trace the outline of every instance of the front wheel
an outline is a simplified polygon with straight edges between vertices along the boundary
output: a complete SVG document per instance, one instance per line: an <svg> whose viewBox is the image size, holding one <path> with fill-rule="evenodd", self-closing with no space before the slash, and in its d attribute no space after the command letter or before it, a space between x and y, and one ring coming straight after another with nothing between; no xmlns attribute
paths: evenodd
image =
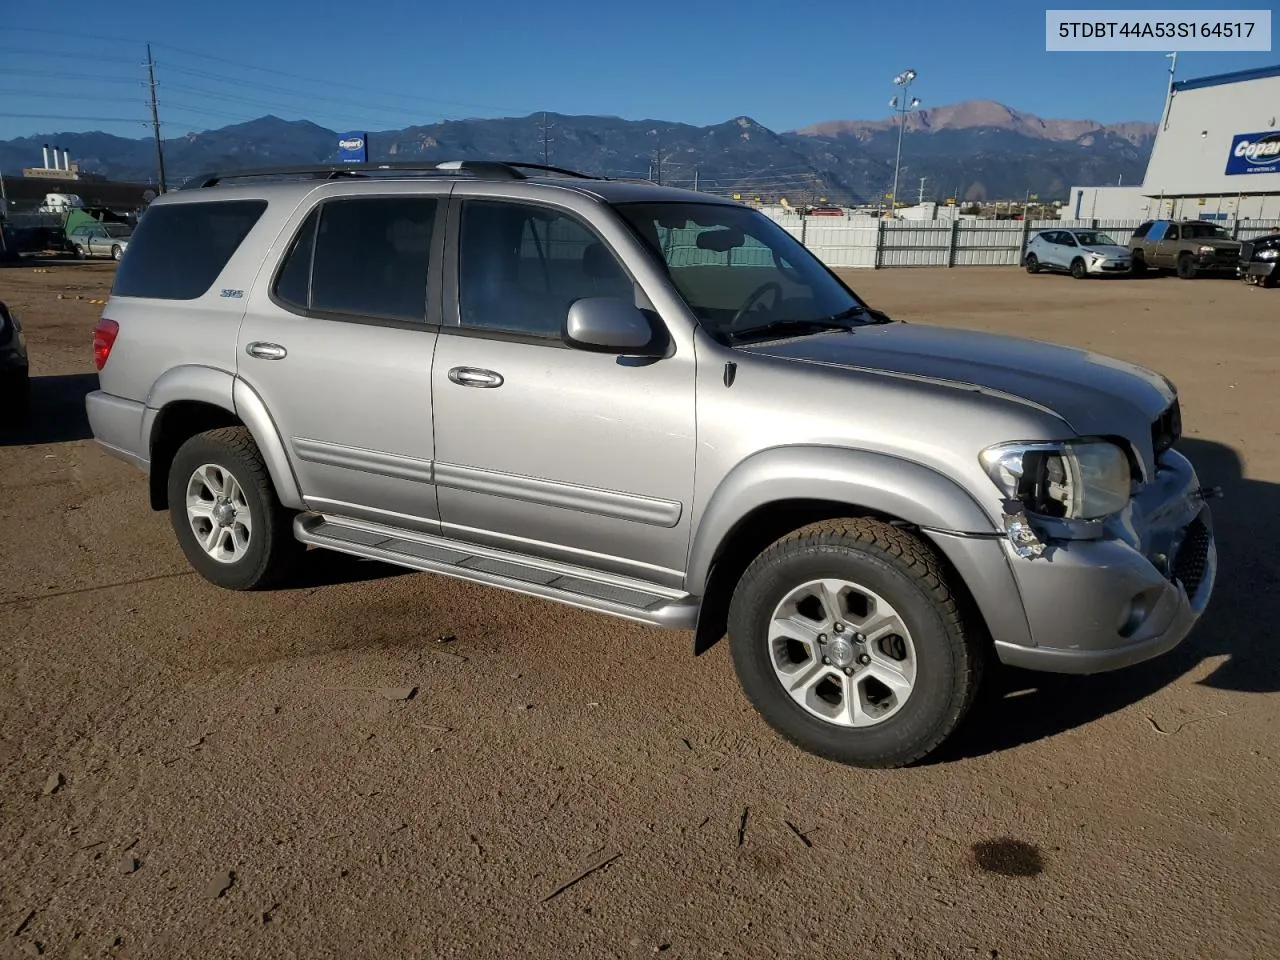
<svg viewBox="0 0 1280 960"><path fill-rule="evenodd" d="M1087 278L1088 273L1087 268L1082 258L1077 258L1071 263L1070 270L1072 277L1078 280Z"/></svg>
<svg viewBox="0 0 1280 960"><path fill-rule="evenodd" d="M111 256L114 261L120 261L122 254L122 250L118 245L114 245L111 250Z"/></svg>
<svg viewBox="0 0 1280 960"><path fill-rule="evenodd" d="M729 637L736 672L746 695L772 728L803 749L832 760L859 767L898 767L922 760L953 733L973 703L983 672L986 648L967 627L935 553L919 539L888 524L862 519L845 519L806 526L775 543L754 560L735 589L729 612Z"/></svg>
<svg viewBox="0 0 1280 960"><path fill-rule="evenodd" d="M78 259L83 260L87 258L87 254L83 246L78 244L74 246L74 256Z"/></svg>
<svg viewBox="0 0 1280 960"><path fill-rule="evenodd" d="M208 431L190 438L177 450L168 476L168 499L172 526L187 559L203 578L223 588L238 590L262 589L278 584L292 572L305 548L293 535L291 513L279 503L259 449L246 427L231 427Z"/></svg>
<svg viewBox="0 0 1280 960"><path fill-rule="evenodd" d="M1197 269L1191 254L1184 253L1177 259L1176 272L1178 277L1182 279L1193 279L1196 275Z"/></svg>
<svg viewBox="0 0 1280 960"><path fill-rule="evenodd" d="M1135 276L1144 276L1147 270L1146 262L1141 253L1135 253L1131 260L1131 273Z"/></svg>
<svg viewBox="0 0 1280 960"><path fill-rule="evenodd" d="M1040 266L1038 259L1035 254L1028 254L1025 261L1025 267L1028 273L1035 274L1039 272Z"/></svg>

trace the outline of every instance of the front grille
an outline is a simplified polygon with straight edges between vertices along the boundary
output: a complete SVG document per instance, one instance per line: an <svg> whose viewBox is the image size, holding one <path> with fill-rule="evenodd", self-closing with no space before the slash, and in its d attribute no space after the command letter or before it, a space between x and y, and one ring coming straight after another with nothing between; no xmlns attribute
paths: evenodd
<svg viewBox="0 0 1280 960"><path fill-rule="evenodd" d="M1241 247L1240 252L1240 259L1243 261L1248 261L1253 259L1254 245L1252 242L1244 242Z"/></svg>
<svg viewBox="0 0 1280 960"><path fill-rule="evenodd" d="M1175 397L1172 403L1152 424L1152 438L1155 454L1158 456L1173 447L1181 437L1182 425L1179 399Z"/></svg>
<svg viewBox="0 0 1280 960"><path fill-rule="evenodd" d="M1200 517L1196 517L1186 528L1183 539L1173 563L1171 577L1183 584L1188 596L1194 598L1206 574L1208 565L1208 554L1211 537L1208 528Z"/></svg>

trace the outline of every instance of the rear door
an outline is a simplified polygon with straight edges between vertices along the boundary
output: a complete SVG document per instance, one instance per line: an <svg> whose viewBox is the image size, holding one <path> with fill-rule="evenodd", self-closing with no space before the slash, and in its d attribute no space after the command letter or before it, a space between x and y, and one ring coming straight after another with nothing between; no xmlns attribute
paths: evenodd
<svg viewBox="0 0 1280 960"><path fill-rule="evenodd" d="M284 440L307 507L316 511L432 531L438 530L436 496L431 474L434 451L431 374L440 313L439 272L448 184L377 184L378 190L355 194L322 187L320 201L297 209L284 230L285 256L254 290L238 336L238 376L262 397Z"/></svg>

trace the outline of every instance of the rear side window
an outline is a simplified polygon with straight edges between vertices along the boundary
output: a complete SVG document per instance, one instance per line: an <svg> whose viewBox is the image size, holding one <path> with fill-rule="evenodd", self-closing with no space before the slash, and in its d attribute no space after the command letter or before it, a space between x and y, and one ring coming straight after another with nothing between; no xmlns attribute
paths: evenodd
<svg viewBox="0 0 1280 960"><path fill-rule="evenodd" d="M113 296L177 300L192 300L206 293L267 207L265 200L230 200L155 206L144 213L130 239L128 255L122 259L112 290Z"/></svg>
<svg viewBox="0 0 1280 960"><path fill-rule="evenodd" d="M1131 238L1140 239L1145 238L1153 226L1153 222L1146 222L1142 224L1132 233Z"/></svg>
<svg viewBox="0 0 1280 960"><path fill-rule="evenodd" d="M437 199L417 197L367 197L326 201L305 219L278 273L273 291L278 303L302 312L417 322L425 321L428 272L437 208Z"/></svg>

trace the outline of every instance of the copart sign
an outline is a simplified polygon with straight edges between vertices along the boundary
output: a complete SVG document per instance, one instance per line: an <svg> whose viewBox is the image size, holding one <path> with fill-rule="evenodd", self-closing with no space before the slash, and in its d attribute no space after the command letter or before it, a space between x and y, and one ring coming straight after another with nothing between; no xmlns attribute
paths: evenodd
<svg viewBox="0 0 1280 960"><path fill-rule="evenodd" d="M1270 173L1280 172L1280 131L1271 130L1266 132L1237 134L1233 139L1225 171L1227 175Z"/></svg>

